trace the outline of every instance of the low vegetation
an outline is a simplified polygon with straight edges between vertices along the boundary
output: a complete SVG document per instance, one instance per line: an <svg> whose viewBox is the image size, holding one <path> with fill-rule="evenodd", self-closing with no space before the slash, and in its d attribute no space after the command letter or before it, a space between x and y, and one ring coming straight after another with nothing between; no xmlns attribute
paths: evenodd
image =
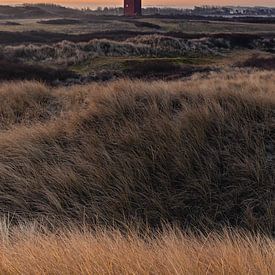
<svg viewBox="0 0 275 275"><path fill-rule="evenodd" d="M198 65L194 66L190 64L185 64L181 63L182 60L173 58L169 59L161 58L154 58L152 59L135 59L137 60L132 59L126 60L123 64L124 68L122 69L124 74L126 74L130 78L135 79L158 80L156 79L168 80L177 79L191 76L196 73L201 73L205 72L205 73L215 70L209 66L200 66Z"/></svg>
<svg viewBox="0 0 275 275"><path fill-rule="evenodd" d="M249 67L261 69L268 70L275 70L275 56L263 57L256 56L252 56L252 57L248 59L242 63L239 64L239 66L244 67Z"/></svg>
<svg viewBox="0 0 275 275"><path fill-rule="evenodd" d="M69 25L80 24L84 23L80 20L74 19L68 19L62 18L64 19L60 19L44 20L43 20L36 22L40 24L57 25Z"/></svg>
<svg viewBox="0 0 275 275"><path fill-rule="evenodd" d="M128 38L134 37L145 33L142 31L112 30L92 32L86 33L74 34L58 32L41 31L30 30L32 31L28 31L19 31L15 32L7 31L0 31L0 45L17 45L35 43L40 43L51 44L61 42L65 40L70 41L75 43L84 42L88 42L93 39L108 39L116 41L122 41ZM153 34L151 31L145 34ZM45 24L46 27L50 25ZM38 25L43 25L42 23Z"/></svg>
<svg viewBox="0 0 275 275"><path fill-rule="evenodd" d="M70 79L78 78L78 75L66 69L62 68L57 69L46 66L34 65L25 64L15 59L9 59L9 60L0 57L0 80L4 81L15 80L32 80L41 81L50 84L54 84L55 82L66 81Z"/></svg>
<svg viewBox="0 0 275 275"><path fill-rule="evenodd" d="M13 46L5 46L0 49L0 53L12 59L17 58L25 61L54 63L61 64L77 64L85 61L89 58L100 56L120 57L122 56L127 57L131 56L138 57L181 57L194 54L207 55L218 55L236 49L261 49L272 52L275 48L275 40L271 38L269 39L246 39L244 38L235 40L234 35L230 39L215 37L207 37L196 39L188 39L159 35L142 35L129 38L124 41L116 41L105 39L94 39L87 42L73 43L75 42L63 41L52 45L44 44L33 44Z"/></svg>

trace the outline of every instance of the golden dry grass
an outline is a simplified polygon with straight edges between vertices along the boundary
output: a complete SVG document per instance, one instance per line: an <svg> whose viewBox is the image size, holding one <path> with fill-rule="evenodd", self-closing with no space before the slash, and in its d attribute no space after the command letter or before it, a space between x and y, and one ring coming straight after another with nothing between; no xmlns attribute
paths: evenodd
<svg viewBox="0 0 275 275"><path fill-rule="evenodd" d="M235 233L225 232L221 235L211 234L204 236L185 235L178 230L167 230L152 237L146 236L140 237L134 232L123 235L117 231L98 231L94 232L73 230L56 233L39 233L32 226L2 232L2 241L0 241L1 254L0 269L0 274L187 274L241 274L245 275L252 274L261 274L270 275L275 274L275 241L267 238L241 233Z"/></svg>

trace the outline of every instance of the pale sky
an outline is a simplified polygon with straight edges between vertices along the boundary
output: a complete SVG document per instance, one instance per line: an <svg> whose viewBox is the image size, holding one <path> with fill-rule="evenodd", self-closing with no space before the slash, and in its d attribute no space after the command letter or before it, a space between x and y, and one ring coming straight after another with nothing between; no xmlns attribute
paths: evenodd
<svg viewBox="0 0 275 275"><path fill-rule="evenodd" d="M189 7L197 5L231 5L264 6L275 6L275 0L216 0L205 0L207 1L199 0L143 0L143 4L146 6L150 5L163 6L176 6ZM59 4L70 5L70 4L75 5L79 4L80 6L91 5L101 5L112 6L116 5L118 6L123 4L123 0L20 0L0 0L2 4L9 4L32 3L55 3Z"/></svg>

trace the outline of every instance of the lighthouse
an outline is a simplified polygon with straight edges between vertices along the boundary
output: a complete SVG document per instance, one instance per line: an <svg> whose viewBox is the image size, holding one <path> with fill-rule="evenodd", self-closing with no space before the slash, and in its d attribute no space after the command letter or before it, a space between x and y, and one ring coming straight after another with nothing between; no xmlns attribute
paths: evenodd
<svg viewBox="0 0 275 275"><path fill-rule="evenodd" d="M142 9L141 0L124 0L124 15L127 16L138 16L142 14Z"/></svg>

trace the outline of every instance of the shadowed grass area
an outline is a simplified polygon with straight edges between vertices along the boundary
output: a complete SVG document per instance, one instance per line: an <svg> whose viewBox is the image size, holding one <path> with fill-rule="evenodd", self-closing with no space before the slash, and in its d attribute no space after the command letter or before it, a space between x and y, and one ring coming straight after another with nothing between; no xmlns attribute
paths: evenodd
<svg viewBox="0 0 275 275"><path fill-rule="evenodd" d="M36 65L32 65L28 64L15 60L8 60L0 56L0 81L19 80L32 80L41 81L50 84L56 81L64 81L71 78L76 78L79 76L73 72L63 68L55 68L47 66Z"/></svg>
<svg viewBox="0 0 275 275"><path fill-rule="evenodd" d="M76 86L69 89L46 89L35 83L14 84L12 97L2 107L2 116L6 116L1 125L2 129L11 129L0 133L0 202L1 216L11 214L15 223L21 220L45 219L53 224L84 221L90 225L119 225L141 222L154 229L163 222L176 223L181 227L205 231L229 226L274 234L274 113L275 105L273 89L275 77L274 73L261 72L248 74L238 72L229 74L218 74L206 79L195 78L185 82L133 82L124 80L104 85ZM0 89L4 99L11 90L7 84ZM29 102L30 108L23 107L24 102ZM10 121L10 125L4 125L5 121ZM45 111L46 118L41 119Z"/></svg>
<svg viewBox="0 0 275 275"><path fill-rule="evenodd" d="M109 72L109 76L114 75L121 78L126 77L133 79L139 79L152 80L161 79L165 80L178 79L182 77L190 76L198 72L207 72L214 70L212 66L218 61L209 56L208 58L198 57L172 58L134 58L117 57L112 59L105 57L99 57L88 60L83 64L75 65L70 67L71 70L81 75L94 74L100 72Z"/></svg>
<svg viewBox="0 0 275 275"><path fill-rule="evenodd" d="M275 70L275 57L274 55L269 57L263 57L255 55L243 62L238 64L241 67L249 67L261 69L268 70Z"/></svg>

